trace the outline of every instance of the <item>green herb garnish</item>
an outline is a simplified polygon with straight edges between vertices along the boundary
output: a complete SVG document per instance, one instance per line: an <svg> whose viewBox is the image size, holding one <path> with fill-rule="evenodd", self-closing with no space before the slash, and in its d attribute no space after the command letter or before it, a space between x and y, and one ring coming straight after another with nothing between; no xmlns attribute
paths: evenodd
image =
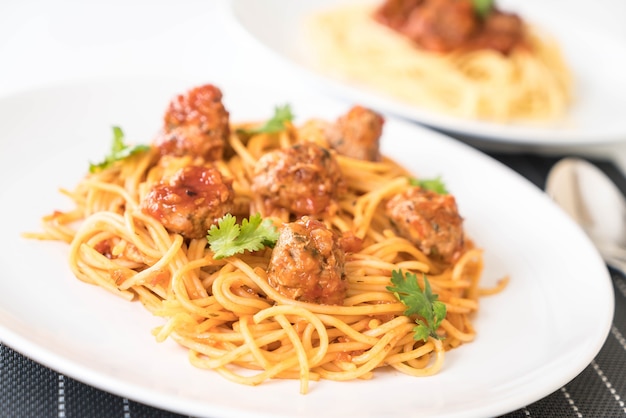
<svg viewBox="0 0 626 418"><path fill-rule="evenodd" d="M113 128L113 139L110 153L105 158L102 162L95 164L91 163L89 170L92 174L109 167L114 163L122 160L130 156L139 152L150 150L150 145L142 145L130 146L124 143L124 133L120 127L114 126Z"/></svg>
<svg viewBox="0 0 626 418"><path fill-rule="evenodd" d="M432 191L442 195L449 194L444 183L441 179L441 177L437 177L432 179L422 179L410 178L409 180L411 185L420 187L424 189Z"/></svg>
<svg viewBox="0 0 626 418"><path fill-rule="evenodd" d="M212 225L208 232L207 239L211 249L214 253L214 259L219 259L248 251L257 251L267 247L273 248L279 237L279 233L270 219L264 219L258 213L247 219L243 219L241 225L237 224L236 219L233 215L227 214L220 219L216 225Z"/></svg>
<svg viewBox="0 0 626 418"><path fill-rule="evenodd" d="M243 129L239 131L249 134L270 133L275 133L280 132L286 129L287 122L293 121L294 117L291 108L289 104L284 105L275 107L273 117L267 121L261 126L256 128L248 129Z"/></svg>
<svg viewBox="0 0 626 418"><path fill-rule="evenodd" d="M483 19L493 10L494 4L494 0L473 0L473 3L474 9L476 13L479 17Z"/></svg>
<svg viewBox="0 0 626 418"><path fill-rule="evenodd" d="M387 290L393 292L397 299L401 301L407 308L403 313L408 316L416 315L415 321L418 325L414 329L414 339L426 341L430 337L440 339L436 332L446 315L447 310L445 304L438 300L438 295L432 293L430 285L425 275L423 276L424 280L424 291L419 286L416 275L409 272L404 275L401 270L394 270L392 273L391 282L393 286L388 286Z"/></svg>

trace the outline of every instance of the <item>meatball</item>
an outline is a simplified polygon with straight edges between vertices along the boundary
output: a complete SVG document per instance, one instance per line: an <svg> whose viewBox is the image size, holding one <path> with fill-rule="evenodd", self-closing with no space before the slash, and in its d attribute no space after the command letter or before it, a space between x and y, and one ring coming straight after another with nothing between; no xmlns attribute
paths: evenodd
<svg viewBox="0 0 626 418"><path fill-rule="evenodd" d="M427 50L445 52L458 48L479 29L479 22L474 11L472 0L426 0L409 14L406 24L401 30L404 34Z"/></svg>
<svg viewBox="0 0 626 418"><path fill-rule="evenodd" d="M455 199L452 195L439 193L418 187L414 187L396 195L386 203L386 212L399 235L414 243L421 251L439 261L446 263L454 263L462 253L464 242L463 220L458 211Z"/></svg>
<svg viewBox="0 0 626 418"><path fill-rule="evenodd" d="M221 159L230 134L229 115L222 102L222 92L216 86L208 84L192 89L184 95L179 95L171 101L165 114L162 132L156 141L162 155L202 157L205 161L215 161Z"/></svg>
<svg viewBox="0 0 626 418"><path fill-rule="evenodd" d="M525 35L523 21L518 15L500 12L493 12L485 20L482 32L472 40L471 46L476 49L480 49L489 48L500 52L506 54L516 47L524 44Z"/></svg>
<svg viewBox="0 0 626 418"><path fill-rule="evenodd" d="M346 114L341 116L334 122L318 119L312 119L303 124L298 130L298 137L301 142L312 142L320 144L326 144L340 154L356 159L371 161L380 161L381 157L379 144L383 129L384 119L381 115L374 111L361 106L354 106Z"/></svg>
<svg viewBox="0 0 626 418"><path fill-rule="evenodd" d="M224 178L216 168L203 166L187 166L177 171L175 175L156 184L146 195L139 206L142 212L158 220L171 232L178 233L187 238L201 238L207 235L207 230L223 216L231 211L234 197L234 192L232 186L232 180Z"/></svg>
<svg viewBox="0 0 626 418"><path fill-rule="evenodd" d="M299 220L284 225L272 254L268 270L268 283L279 292L289 298L304 302L332 305L342 305L347 291L347 280L344 273L345 255L340 243L341 236L326 227L324 223L307 217L303 217Z"/></svg>
<svg viewBox="0 0 626 418"><path fill-rule="evenodd" d="M407 37L424 49L435 52L447 52L458 50L492 49L508 55L515 47L525 44L525 35L522 19L517 15L503 12L493 7L484 18L477 15L472 0L388 0L373 14L376 20Z"/></svg>
<svg viewBox="0 0 626 418"><path fill-rule="evenodd" d="M287 148L275 150L263 155L257 162L254 168L252 184L252 191L262 199L267 212L271 213L274 209L281 208L287 209L298 217L305 215L318 215L325 211L332 211L335 204L335 200L340 193L344 192L346 188L341 171L338 163L329 150L310 141Z"/></svg>
<svg viewBox="0 0 626 418"><path fill-rule="evenodd" d="M328 139L330 146L342 155L357 159L369 161L380 161L381 157L379 144L383 129L384 120L382 116L376 112L361 106L353 106L348 113L340 117L331 131Z"/></svg>
<svg viewBox="0 0 626 418"><path fill-rule="evenodd" d="M381 4L374 14L374 18L381 23L399 32L405 24L407 17L411 12L414 9L425 0L387 0Z"/></svg>

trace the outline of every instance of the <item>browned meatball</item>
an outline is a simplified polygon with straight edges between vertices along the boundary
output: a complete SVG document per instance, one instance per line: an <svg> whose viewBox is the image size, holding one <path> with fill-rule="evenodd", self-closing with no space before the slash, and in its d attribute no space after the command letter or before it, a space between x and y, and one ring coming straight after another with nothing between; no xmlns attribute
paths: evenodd
<svg viewBox="0 0 626 418"><path fill-rule="evenodd" d="M171 232L178 233L187 238L201 238L206 236L208 229L220 218L231 211L234 194L232 187L232 180L224 178L216 168L203 166L188 166L177 171L175 175L155 185L147 194L140 205L141 210L159 221Z"/></svg>
<svg viewBox="0 0 626 418"><path fill-rule="evenodd" d="M331 130L328 140L332 148L342 155L357 159L369 161L380 161L381 157L379 144L383 129L384 119L379 113L361 106L354 106L349 112L338 119L335 125Z"/></svg>
<svg viewBox="0 0 626 418"><path fill-rule="evenodd" d="M171 101L164 117L164 124L162 133L156 142L160 149L162 155L202 157L205 161L214 161L222 158L224 148L230 134L229 115L222 102L222 91L214 85L207 84L192 89L184 95L179 95Z"/></svg>
<svg viewBox="0 0 626 418"><path fill-rule="evenodd" d="M329 150L310 141L287 148L275 150L264 155L257 161L253 175L252 191L258 195L264 202L265 210L269 213L278 208L284 208L297 216L308 215L317 215L329 209L335 204L335 200L345 189L345 185L339 165Z"/></svg>
<svg viewBox="0 0 626 418"><path fill-rule="evenodd" d="M438 193L418 187L413 187L395 196L388 201L386 207L387 214L391 220L394 227L399 234L414 243L420 250L436 259L445 263L452 263L458 259L462 252L464 243L463 219L458 211L455 199L452 195Z"/></svg>
<svg viewBox="0 0 626 418"><path fill-rule="evenodd" d="M522 19L517 15L503 12L494 7L485 17L481 17L476 13L472 0L388 0L375 11L374 18L379 22L404 35L419 45L424 49L436 52L447 52L459 50L492 49L508 55L515 47L527 45Z"/></svg>
<svg viewBox="0 0 626 418"><path fill-rule="evenodd" d="M383 2L375 12L374 14L374 18L383 24L397 31L400 31L406 23L407 18L411 11L421 4L425 0L388 0Z"/></svg>
<svg viewBox="0 0 626 418"><path fill-rule="evenodd" d="M304 217L294 222L285 224L282 229L277 244L273 250L268 270L268 283L282 294L292 299L304 302L323 304L342 305L347 289L347 281L344 275L345 254L341 246L339 235L326 227L322 222L306 217Z"/></svg>
<svg viewBox="0 0 626 418"><path fill-rule="evenodd" d="M525 35L523 21L518 15L499 12L493 12L485 19L482 32L472 40L471 47L475 49L482 49L486 48L496 50L505 54L509 53L514 47L525 45Z"/></svg>
<svg viewBox="0 0 626 418"><path fill-rule="evenodd" d="M401 30L404 34L427 50L445 52L461 47L466 40L479 28L479 22L475 15L472 0L426 0L409 14L406 24Z"/></svg>

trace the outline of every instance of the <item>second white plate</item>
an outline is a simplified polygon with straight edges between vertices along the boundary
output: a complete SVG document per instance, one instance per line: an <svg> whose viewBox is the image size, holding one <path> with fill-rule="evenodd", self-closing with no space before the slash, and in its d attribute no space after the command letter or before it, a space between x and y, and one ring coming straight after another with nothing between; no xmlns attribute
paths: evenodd
<svg viewBox="0 0 626 418"><path fill-rule="evenodd" d="M494 142L499 144L528 145L535 147L562 147L596 145L626 141L626 118L622 117L626 105L626 40L614 32L603 30L603 26L609 27L610 19L617 20L626 9L614 1L616 8L615 13L606 13L594 21L592 13L586 13L587 7L575 6L583 0L570 1L558 0L550 2L513 0L501 1L503 9L519 13L531 22L554 36L559 43L575 78L575 102L565 120L541 126L518 123L504 124L463 119L408 105L371 90L341 82L316 72L311 64L310 53L300 36L304 18L315 11L331 5L338 6L351 0L303 0L295 2L288 0L232 0L232 10L235 21L259 44L293 68L297 74L318 88L332 95L356 102L448 132L469 138Z"/></svg>

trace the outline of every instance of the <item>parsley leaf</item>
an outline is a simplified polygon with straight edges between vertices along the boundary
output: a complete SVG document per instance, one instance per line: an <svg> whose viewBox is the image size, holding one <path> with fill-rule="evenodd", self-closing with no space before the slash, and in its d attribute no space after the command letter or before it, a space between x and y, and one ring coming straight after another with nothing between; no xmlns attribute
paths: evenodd
<svg viewBox="0 0 626 418"><path fill-rule="evenodd" d="M420 187L427 190L430 190L439 194L449 194L444 183L441 179L441 177L437 177L433 179L420 179L412 178L409 180L411 185Z"/></svg>
<svg viewBox="0 0 626 418"><path fill-rule="evenodd" d="M494 6L494 0L473 0L473 4L474 10L479 17L484 19L492 10Z"/></svg>
<svg viewBox="0 0 626 418"><path fill-rule="evenodd" d="M120 127L114 126L113 129L113 139L110 153L105 158L102 162L95 164L91 163L89 171L93 173L100 171L109 167L117 161L120 161L136 153L151 149L149 145L143 145L129 146L124 143L124 133Z"/></svg>
<svg viewBox="0 0 626 418"><path fill-rule="evenodd" d="M387 290L392 291L398 300L399 300L407 307L403 314L408 316L413 315L417 316L415 321L417 325L414 329L414 339L426 341L430 337L440 339L436 332L446 315L446 305L442 302L437 300L439 295L433 294L429 282L424 274L424 291L419 286L416 275L409 272L404 275L401 270L394 270L392 273L391 282L393 286L388 286Z"/></svg>
<svg viewBox="0 0 626 418"><path fill-rule="evenodd" d="M241 132L249 134L270 133L276 133L282 131L286 129L286 123L293 121L294 117L291 108L289 104L284 105L275 107L273 117L267 121L261 126L256 128L250 129L242 129Z"/></svg>
<svg viewBox="0 0 626 418"><path fill-rule="evenodd" d="M236 217L230 214L226 214L218 221L217 225L212 225L208 232L207 237L211 250L214 252L214 259L219 259L231 256L246 251L257 251L267 247L273 247L278 239L279 233L270 219L263 219L259 212L248 219L243 219L241 225L236 223Z"/></svg>

